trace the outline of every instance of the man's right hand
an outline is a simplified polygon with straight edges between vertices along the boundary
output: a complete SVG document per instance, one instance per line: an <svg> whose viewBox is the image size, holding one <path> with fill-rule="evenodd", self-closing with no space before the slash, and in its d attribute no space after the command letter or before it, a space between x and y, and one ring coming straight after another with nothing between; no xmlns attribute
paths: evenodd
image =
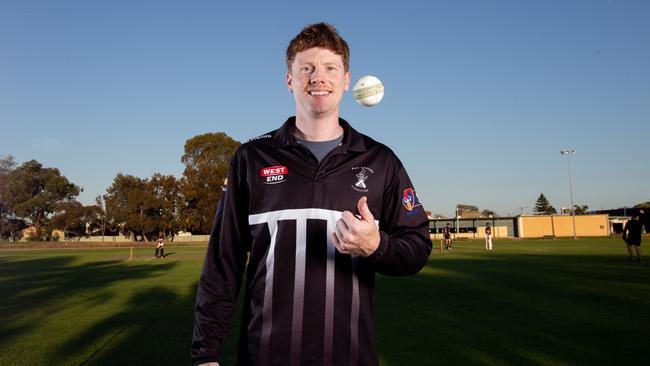
<svg viewBox="0 0 650 366"><path fill-rule="evenodd" d="M199 366L220 366L218 362L211 362L207 363L203 363L198 365Z"/></svg>

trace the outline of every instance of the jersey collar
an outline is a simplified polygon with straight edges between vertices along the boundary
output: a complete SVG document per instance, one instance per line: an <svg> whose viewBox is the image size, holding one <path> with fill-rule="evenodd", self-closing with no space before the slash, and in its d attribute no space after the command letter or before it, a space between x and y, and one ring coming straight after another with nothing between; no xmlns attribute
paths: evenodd
<svg viewBox="0 0 650 366"><path fill-rule="evenodd" d="M295 116L293 116L288 118L284 124L277 130L273 137L273 147L278 148L298 145L297 139L295 137L296 128L295 123ZM339 125L344 129L344 135L342 144L347 150L361 152L366 151L366 148L363 137L359 132L352 128L348 122L341 118L339 118Z"/></svg>

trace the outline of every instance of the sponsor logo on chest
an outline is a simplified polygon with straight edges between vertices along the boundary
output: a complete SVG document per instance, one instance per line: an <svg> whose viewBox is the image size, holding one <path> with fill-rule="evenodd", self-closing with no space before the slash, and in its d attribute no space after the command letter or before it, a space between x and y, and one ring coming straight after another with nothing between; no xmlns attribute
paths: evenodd
<svg viewBox="0 0 650 366"><path fill-rule="evenodd" d="M260 172L261 177L263 177L263 184L275 184L282 183L286 181L286 177L288 174L288 168L284 166L274 166L270 167L263 168Z"/></svg>

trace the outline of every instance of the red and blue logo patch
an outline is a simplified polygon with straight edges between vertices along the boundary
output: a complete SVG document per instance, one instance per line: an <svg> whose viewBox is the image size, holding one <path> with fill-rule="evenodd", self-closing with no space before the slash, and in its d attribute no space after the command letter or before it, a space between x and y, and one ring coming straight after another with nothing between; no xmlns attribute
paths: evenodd
<svg viewBox="0 0 650 366"><path fill-rule="evenodd" d="M422 205L421 204L417 195L414 189L412 188L408 188L403 191L402 203L405 208L409 211L411 211L417 207Z"/></svg>

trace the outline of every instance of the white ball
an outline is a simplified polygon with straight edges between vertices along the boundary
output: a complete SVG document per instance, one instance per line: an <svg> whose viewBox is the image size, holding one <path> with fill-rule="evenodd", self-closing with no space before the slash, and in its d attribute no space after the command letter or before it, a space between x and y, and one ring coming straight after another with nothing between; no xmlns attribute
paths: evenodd
<svg viewBox="0 0 650 366"><path fill-rule="evenodd" d="M384 87L381 81L376 77L369 74L358 79L353 88L353 97L355 101L364 106L370 107L379 103L382 99L384 95Z"/></svg>

